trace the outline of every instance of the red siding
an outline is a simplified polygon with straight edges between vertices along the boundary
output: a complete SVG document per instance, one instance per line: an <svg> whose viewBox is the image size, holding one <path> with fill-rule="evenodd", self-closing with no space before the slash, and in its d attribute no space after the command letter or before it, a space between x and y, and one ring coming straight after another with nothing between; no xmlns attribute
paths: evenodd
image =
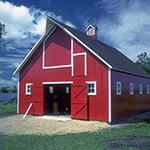
<svg viewBox="0 0 150 150"><path fill-rule="evenodd" d="M147 109L150 109L150 95L147 94L147 85L150 85L150 79L140 77L115 71L112 71L112 119L113 121L130 115ZM122 88L122 95L116 95L116 82L121 82ZM134 94L132 95L130 95L129 90L130 83L133 83L134 85ZM139 93L139 84L142 84L143 86L143 93L141 96Z"/></svg>
<svg viewBox="0 0 150 150"><path fill-rule="evenodd" d="M71 53L70 49L71 45L71 40L69 36L63 32L60 28L56 28L56 30L54 32L48 39L45 43L45 67L61 65L70 65L71 63Z"/></svg>
<svg viewBox="0 0 150 150"><path fill-rule="evenodd" d="M108 121L108 72L107 67L96 58L82 46L76 41L74 40L73 44L74 52L75 53L79 53L86 52L87 54L87 76L73 76L72 78L72 72L71 67L66 68L48 69L42 69L43 54L42 45L42 43L37 50L22 69L21 68L20 75L20 98L19 109L20 113L25 113L29 105L33 100L34 99L33 95L29 96L25 95L25 84L28 83L33 83L33 85L41 85L42 87L42 82L46 82L67 81L73 81L73 83L78 84L85 84L87 80L88 81L96 81L97 83L97 95L95 96L88 96L89 104L89 119L92 120L97 120ZM57 29L50 37L46 43L46 44L50 43L49 47L47 44L46 55L46 65L50 66L57 65L62 65L70 63L71 58L70 54L71 44L70 46L71 40L71 38L68 38L68 35L63 33L60 29ZM32 115L35 111L29 111ZM43 110L43 104L42 104L40 109L42 108ZM53 61L49 60L50 57ZM57 57L58 55L59 59L55 57ZM43 112L41 111L40 115ZM62 34L64 38L62 38ZM82 66L81 71L83 68ZM33 108L34 110L34 105Z"/></svg>

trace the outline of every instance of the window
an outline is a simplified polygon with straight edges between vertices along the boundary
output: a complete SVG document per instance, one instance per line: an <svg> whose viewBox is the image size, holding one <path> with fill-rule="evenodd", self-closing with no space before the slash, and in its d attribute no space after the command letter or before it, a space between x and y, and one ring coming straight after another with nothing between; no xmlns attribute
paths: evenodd
<svg viewBox="0 0 150 150"><path fill-rule="evenodd" d="M86 82L88 85L88 89L87 87L88 93L87 91L88 95L96 95L96 82Z"/></svg>
<svg viewBox="0 0 150 150"><path fill-rule="evenodd" d="M66 87L66 93L69 93L69 87Z"/></svg>
<svg viewBox="0 0 150 150"><path fill-rule="evenodd" d="M134 93L134 87L133 83L130 83L130 95L133 95Z"/></svg>
<svg viewBox="0 0 150 150"><path fill-rule="evenodd" d="M141 83L139 86L139 94L143 94L143 87Z"/></svg>
<svg viewBox="0 0 150 150"><path fill-rule="evenodd" d="M53 93L53 86L49 86L49 93Z"/></svg>
<svg viewBox="0 0 150 150"><path fill-rule="evenodd" d="M116 85L116 93L117 95L121 95L121 82L117 82Z"/></svg>
<svg viewBox="0 0 150 150"><path fill-rule="evenodd" d="M90 28L89 31L89 35L93 35L93 28Z"/></svg>
<svg viewBox="0 0 150 150"><path fill-rule="evenodd" d="M31 87L32 83L27 83L26 86L26 95L31 95Z"/></svg>
<svg viewBox="0 0 150 150"><path fill-rule="evenodd" d="M147 85L147 94L149 94L150 88L149 90L149 85Z"/></svg>

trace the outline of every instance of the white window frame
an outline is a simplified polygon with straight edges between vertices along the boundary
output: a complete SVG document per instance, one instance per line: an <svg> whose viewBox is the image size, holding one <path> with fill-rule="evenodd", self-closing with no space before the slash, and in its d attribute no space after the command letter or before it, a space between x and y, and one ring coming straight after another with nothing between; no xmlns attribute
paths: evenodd
<svg viewBox="0 0 150 150"><path fill-rule="evenodd" d="M130 94L130 95L134 95L134 84L132 83L130 83L130 88L129 86Z"/></svg>
<svg viewBox="0 0 150 150"><path fill-rule="evenodd" d="M89 96L93 96L97 95L97 92L96 81L89 81L85 82L87 83L87 93ZM89 84L94 84L94 92L89 92Z"/></svg>
<svg viewBox="0 0 150 150"><path fill-rule="evenodd" d="M116 95L122 95L122 91L121 82L116 82ZM120 90L118 92L118 87L120 87Z"/></svg>
<svg viewBox="0 0 150 150"><path fill-rule="evenodd" d="M143 93L143 85L141 84L139 84L139 94L142 95Z"/></svg>
<svg viewBox="0 0 150 150"><path fill-rule="evenodd" d="M147 94L149 94L150 92L150 86L148 84L147 86Z"/></svg>
<svg viewBox="0 0 150 150"><path fill-rule="evenodd" d="M32 91L32 86L31 85L34 83L26 83L26 95L31 95ZM27 86L30 86L30 88L29 92L28 89L29 87Z"/></svg>

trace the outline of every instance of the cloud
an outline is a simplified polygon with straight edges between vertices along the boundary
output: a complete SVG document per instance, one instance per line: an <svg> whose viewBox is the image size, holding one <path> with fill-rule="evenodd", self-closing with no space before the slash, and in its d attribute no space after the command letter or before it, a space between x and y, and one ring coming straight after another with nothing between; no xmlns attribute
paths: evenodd
<svg viewBox="0 0 150 150"><path fill-rule="evenodd" d="M25 6L21 5L22 6L17 6L12 3L0 1L0 6L1 22L5 23L6 24L6 28L7 34L5 37L6 38L11 38L15 39L18 38L22 38L22 39L26 38L30 35L34 36L41 35L44 33L45 29L46 19L46 15L52 16L53 17L59 21L61 21L73 27L75 27L71 22L63 20L62 17L63 16L56 16L53 12L43 11L39 9L37 9L33 6L32 6L29 8Z"/></svg>
<svg viewBox="0 0 150 150"><path fill-rule="evenodd" d="M15 58L11 57L1 57L0 61L2 64L3 65L7 66L4 68L15 68L13 69L17 68L22 60L23 59L19 58L13 57Z"/></svg>
<svg viewBox="0 0 150 150"><path fill-rule="evenodd" d="M147 52L147 53L150 57L150 14L149 16L150 12L149 5L150 7L150 1L145 1L137 0L135 1L117 0L113 1L107 0L104 1L102 0L98 2L95 2L93 8L97 9L97 14L100 14L92 18L92 24L93 22L98 26L99 30L98 34L99 40L100 40L119 49L120 51L134 61L138 60L137 59L137 55L143 52ZM88 14L82 14L81 19L85 20L84 25L85 29L87 27L89 23L88 22L89 17Z"/></svg>
<svg viewBox="0 0 150 150"><path fill-rule="evenodd" d="M15 81L12 79L8 80L4 79L1 78L0 83L0 88L5 87L3 86L7 87L7 86L11 88L13 88L13 86L17 84L17 80Z"/></svg>

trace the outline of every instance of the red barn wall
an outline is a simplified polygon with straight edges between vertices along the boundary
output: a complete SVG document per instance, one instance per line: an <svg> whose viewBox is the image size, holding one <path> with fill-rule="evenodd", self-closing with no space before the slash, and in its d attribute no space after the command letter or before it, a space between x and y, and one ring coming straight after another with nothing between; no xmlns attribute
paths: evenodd
<svg viewBox="0 0 150 150"><path fill-rule="evenodd" d="M128 74L115 71L112 70L111 76L112 86L112 121L123 118L138 112L148 109L150 109L150 95L148 94L147 93L147 85L150 85L150 79L133 75ZM116 82L121 82L122 90L122 94L120 95L116 95ZM132 95L130 95L130 93L129 89L130 83L133 83L134 85L134 94ZM139 84L142 84L143 86L143 93L141 96L139 93Z"/></svg>
<svg viewBox="0 0 150 150"><path fill-rule="evenodd" d="M84 84L88 81L97 81L97 96L88 96L89 104L89 120L97 120L108 121L108 71L107 67L94 56L89 52L78 42L75 39L73 42L73 53L83 53L83 52L87 54L87 76L72 76L72 68L70 67L65 68L49 69L42 69L43 55L43 43L38 47L36 51L20 71L20 82L19 105L19 113L24 113L27 109L31 102L35 101L35 99L39 99L39 96L34 96L37 94L25 95L25 89L26 83L33 83L32 88L35 86L39 86L43 87L42 82L50 82L73 81L73 83L79 84L83 83ZM71 64L71 38L58 27L48 39L46 43L45 58L45 66L66 65ZM44 110L44 101L38 100L37 108L32 108L29 113L34 114L42 115ZM44 99L44 95L40 88L41 95L40 99ZM59 58L58 60L57 55ZM63 34L63 39L62 37Z"/></svg>

